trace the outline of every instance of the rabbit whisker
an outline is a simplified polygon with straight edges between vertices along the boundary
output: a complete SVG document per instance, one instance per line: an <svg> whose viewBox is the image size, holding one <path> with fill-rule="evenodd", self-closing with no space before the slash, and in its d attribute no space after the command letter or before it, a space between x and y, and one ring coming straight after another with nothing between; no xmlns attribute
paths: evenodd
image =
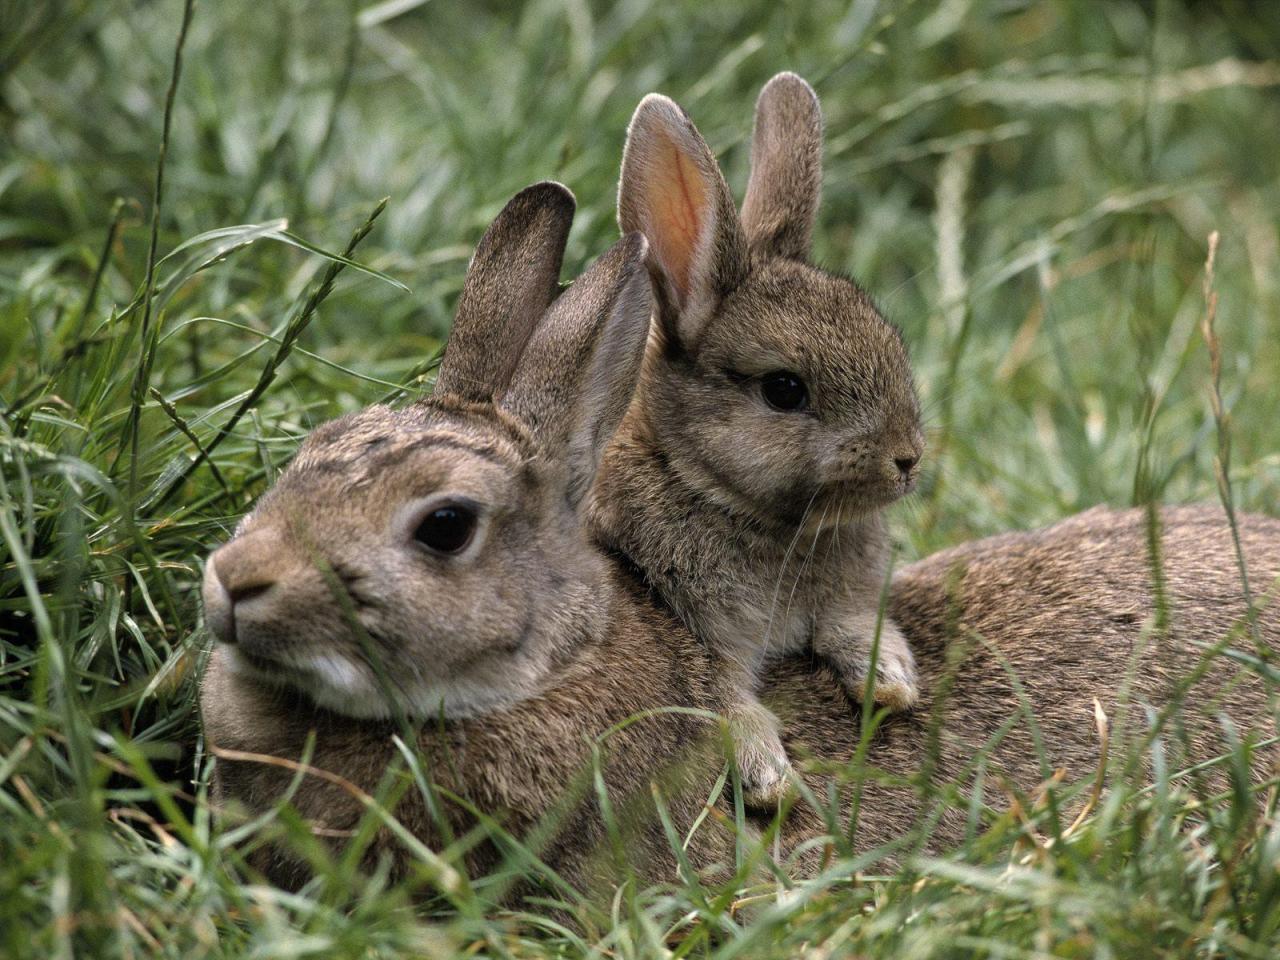
<svg viewBox="0 0 1280 960"><path fill-rule="evenodd" d="M816 488L808 501L803 512L795 533L785 552L779 567L778 575L763 638L763 647L767 651L771 637L773 624L782 583L790 556L804 529L818 493Z"/></svg>
<svg viewBox="0 0 1280 960"><path fill-rule="evenodd" d="M824 507L822 515L816 528L810 546L805 555L797 572L787 603L784 613L784 620L788 617L796 591L815 553L819 537L825 521L829 505Z"/></svg>

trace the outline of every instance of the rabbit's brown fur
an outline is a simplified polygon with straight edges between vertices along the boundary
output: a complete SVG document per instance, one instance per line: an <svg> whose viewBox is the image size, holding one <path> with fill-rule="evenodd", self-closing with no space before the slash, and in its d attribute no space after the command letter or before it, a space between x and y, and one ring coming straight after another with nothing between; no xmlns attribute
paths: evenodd
<svg viewBox="0 0 1280 960"><path fill-rule="evenodd" d="M582 644L553 685L538 696L502 710L441 725L428 719L418 740L425 768L436 785L465 798L520 840L553 811L556 828L536 854L580 890L590 890L618 877L593 784L583 777L592 771L592 745L609 729L645 711L671 706L713 709L721 700L707 671L688 668L706 655L675 617L648 602L638 585L615 575L607 615L614 628L594 642ZM390 737L399 731L395 724L360 721L320 709L293 693L265 686L230 669L227 649L219 648L213 654L200 691L204 729L211 747L300 759L310 731L316 733L312 766L339 774L369 793L375 791L389 766L400 759ZM602 740L603 776L620 821L629 865L648 877L673 877L676 862L649 800L651 784L658 783L670 801L672 820L682 832L691 828L721 768L711 722L686 712L660 711ZM257 811L268 809L283 796L294 772L267 763L222 759L217 764L215 799ZM364 813L364 806L347 790L317 778L309 778L291 801L303 816L325 831L351 831ZM445 835L421 793L411 787L394 810L397 818L418 838L439 850ZM294 888L308 877L308 866L283 845L260 851L254 862L276 882ZM388 832L382 831L369 856L390 855L398 876L404 877L411 856ZM707 834L697 854L700 865L708 869L727 858L723 833ZM478 874L497 865L502 851L488 842L470 852L467 866ZM447 825L458 836L475 825L475 819L457 803L442 804ZM627 814L628 803L644 804L644 813Z"/></svg>
<svg viewBox="0 0 1280 960"><path fill-rule="evenodd" d="M765 85L757 106L751 175L741 220L714 157L688 117L667 98L652 94L639 105L629 128L619 188L619 225L648 237L657 308L641 382L593 490L591 519L603 543L627 555L722 663L722 670L740 694L730 711L739 746L738 762L753 799L772 804L785 785L786 757L772 718L755 695L770 660L811 647L833 667L853 699L863 698L878 636L874 698L901 709L917 697L911 651L891 618L879 623L879 599L888 570L889 546L883 508L913 488L923 443L911 366L900 335L856 284L805 263L821 183L821 118L815 94L801 78L784 72ZM771 403L767 384L781 373L804 384L803 404L794 410Z"/></svg>
<svg viewBox="0 0 1280 960"><path fill-rule="evenodd" d="M1183 507L1163 510L1163 546L1172 628L1166 639L1144 638L1154 605L1143 512L1095 509L1042 531L1002 535L941 552L897 573L889 604L919 656L923 707L914 713L889 716L878 729L866 762L895 778L917 777L927 752L940 688L950 688L936 716L938 755L933 782L972 785L971 762L1004 723L1024 709L1011 677L1016 676L1035 718L1048 764L1042 770L1026 718L1019 719L994 749L985 771L987 799L997 811L1010 805L1001 776L1019 791L1031 792L1059 766L1076 782L1093 777L1100 752L1091 699L1097 697L1115 724L1120 693L1128 685L1131 724L1144 725L1142 705L1162 705L1200 658L1199 648L1238 631L1244 614L1229 529L1217 507ZM590 743L613 724L640 711L669 706L723 710L725 691L716 681L713 661L674 618L646 600L637 581L616 571L618 594L610 613L620 629L584 646L546 692L508 709L438 728L430 723L419 738L431 775L521 836L548 811L559 809L567 788L591 761ZM298 759L310 729L318 733L312 762L372 792L395 756L390 727L336 716L234 676L218 651L205 678L201 701L206 733L213 746ZM684 714L659 712L607 741L607 783L614 798L646 798L651 778L663 783L676 823L690 824L718 772L709 724ZM764 697L783 720L785 741L818 798L826 795L824 766L847 764L858 742L858 720L834 675L823 665L799 656L780 661L765 684ZM1222 710L1245 732L1274 737L1276 720L1261 681L1224 656L1188 691L1181 708L1195 761L1226 749L1215 714ZM541 855L568 880L587 890L609 874L608 847L599 810L589 793ZM1243 516L1241 529L1252 576L1263 591L1259 628L1270 651L1280 650L1280 520ZM902 839L918 820L923 802L915 791L869 779L865 782L855 845L863 850ZM262 811L282 796L293 773L265 763L218 761L217 798ZM331 829L351 828L363 810L340 788L310 778L292 800L304 815ZM630 826L628 852L645 877L670 878L676 866L651 810ZM785 849L826 833L824 819L800 800L785 823ZM416 791L408 791L396 814L420 839L438 844L440 836ZM725 861L727 837L714 823L701 829L691 857L703 869ZM278 882L299 883L305 867L277 849L260 860ZM964 817L949 809L928 846L937 850L963 836ZM388 834L376 847L403 867L409 857ZM1277 750L1263 749L1253 769L1258 778L1275 769ZM492 866L497 852L487 845L471 856L475 868ZM455 831L472 824L469 814L448 805ZM1166 748L1178 757L1177 738L1166 730ZM1232 646L1248 651L1252 642L1239 635Z"/></svg>
<svg viewBox="0 0 1280 960"><path fill-rule="evenodd" d="M1096 773L1100 748L1092 700L1096 697L1111 721L1112 757L1125 757L1147 730L1146 706L1163 707L1180 691L1179 721L1188 736L1189 757L1174 723L1160 734L1173 771L1229 750L1218 716L1225 713L1244 732L1266 739L1280 733L1272 688L1249 668L1221 654L1207 660L1204 674L1186 690L1179 686L1199 668L1206 648L1229 638L1232 649L1254 653L1229 526L1221 508L1167 507L1161 511L1163 567L1171 622L1167 635L1155 630L1156 601L1144 511L1095 508L1039 532L1006 534L947 549L904 569L895 576L889 606L916 654L922 680L922 699L915 713L889 718L879 730L867 762L892 774L907 776L919 771L936 730L938 749L933 781L973 784L973 759L1004 722L1029 706L1043 746L1045 766L1041 766L1032 725L1024 718L1016 722L992 752L985 771L987 800L998 810L1009 807L1008 783L1026 795L1061 767L1069 780L1087 781ZM797 755L841 760L854 744L828 677L817 683L795 662L768 687L769 701L784 719L788 747ZM1280 644L1280 520L1251 514L1242 518L1241 533L1251 579L1259 596L1259 637L1273 655ZM921 811L916 795L869 782L864 791L858 845L865 849L901 838ZM944 815L930 846L957 841L965 828L964 816L952 807ZM823 828L814 813L801 805L786 826L796 842ZM1257 780L1276 774L1280 748L1270 744L1260 751L1252 771ZM1201 775L1221 787L1222 767ZM1122 695L1129 703L1125 730L1120 729ZM1130 773L1141 782L1149 772L1144 765Z"/></svg>

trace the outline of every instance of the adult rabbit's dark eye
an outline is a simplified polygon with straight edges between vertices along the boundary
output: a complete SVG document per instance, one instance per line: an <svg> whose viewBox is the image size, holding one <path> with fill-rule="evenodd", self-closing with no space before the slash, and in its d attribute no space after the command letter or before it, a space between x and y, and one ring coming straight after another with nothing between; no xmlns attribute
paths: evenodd
<svg viewBox="0 0 1280 960"><path fill-rule="evenodd" d="M797 375L788 371L774 371L761 378L760 384L761 394L770 406L780 411L797 411L805 409L808 403L808 394L806 385Z"/></svg>
<svg viewBox="0 0 1280 960"><path fill-rule="evenodd" d="M455 554L463 550L471 540L477 524L476 513L463 505L444 505L428 513L420 522L414 533L414 538L425 547L442 554Z"/></svg>

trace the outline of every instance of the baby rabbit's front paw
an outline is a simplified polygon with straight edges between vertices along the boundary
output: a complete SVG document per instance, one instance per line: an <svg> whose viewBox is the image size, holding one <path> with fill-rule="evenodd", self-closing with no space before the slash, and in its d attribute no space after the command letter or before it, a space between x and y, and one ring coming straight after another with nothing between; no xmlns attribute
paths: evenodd
<svg viewBox="0 0 1280 960"><path fill-rule="evenodd" d="M918 678L914 658L905 638L893 623L885 620L881 626L881 634L872 693L873 700L893 711L904 711L913 707L919 700ZM832 638L821 645L815 644L815 649L829 660L835 668L846 691L853 700L862 702L866 691L867 674L871 666L870 642L856 643L846 640L841 642Z"/></svg>
<svg viewBox="0 0 1280 960"><path fill-rule="evenodd" d="M887 651L882 648L879 653L873 690L873 699L893 711L905 711L914 706L919 698L918 680L913 656L904 645L901 649ZM860 699L865 691L865 671L863 681L858 688L856 696Z"/></svg>
<svg viewBox="0 0 1280 960"><path fill-rule="evenodd" d="M774 809L787 794L792 770L779 734L777 718L765 707L757 701L748 701L736 706L728 714L729 726L742 785L744 804L753 809L769 811Z"/></svg>

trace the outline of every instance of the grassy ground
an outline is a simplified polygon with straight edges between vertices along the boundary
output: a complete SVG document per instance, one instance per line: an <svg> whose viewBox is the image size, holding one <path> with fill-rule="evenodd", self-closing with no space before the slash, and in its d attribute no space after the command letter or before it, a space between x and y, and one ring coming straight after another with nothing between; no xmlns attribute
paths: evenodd
<svg viewBox="0 0 1280 960"><path fill-rule="evenodd" d="M839 956L1273 956L1280 947L1280 831L1263 800L1240 792L1194 810L1171 783L1146 795L1121 787L1068 845L1009 849L1022 827L1011 817L955 857L911 864L894 877L861 876L855 863L777 903L756 891L649 890L626 898L584 936L465 908L433 919L339 863L297 897L257 885L202 802L206 762L192 751L200 563L316 423L379 398L418 394L447 325L471 244L508 195L537 178L562 179L580 198L566 272L579 267L615 236L612 201L625 121L645 91L667 91L690 111L741 191L755 91L777 69L794 68L815 83L827 114L826 189L816 253L875 292L912 347L931 424L930 477L894 520L907 559L970 537L1048 522L1096 503L1215 500L1218 445L1202 321L1209 234L1221 234L1215 263L1222 399L1229 416L1231 488L1238 508L1280 513L1280 177L1280 5L1263 1L1007 0L618 3L371 0L202 0L181 42L181 77L173 88L184 0L0 0L0 765L0 956L381 956L403 951L511 956ZM754 894L765 907L735 914L724 904ZM385 196L390 200L364 239L351 241Z"/></svg>

